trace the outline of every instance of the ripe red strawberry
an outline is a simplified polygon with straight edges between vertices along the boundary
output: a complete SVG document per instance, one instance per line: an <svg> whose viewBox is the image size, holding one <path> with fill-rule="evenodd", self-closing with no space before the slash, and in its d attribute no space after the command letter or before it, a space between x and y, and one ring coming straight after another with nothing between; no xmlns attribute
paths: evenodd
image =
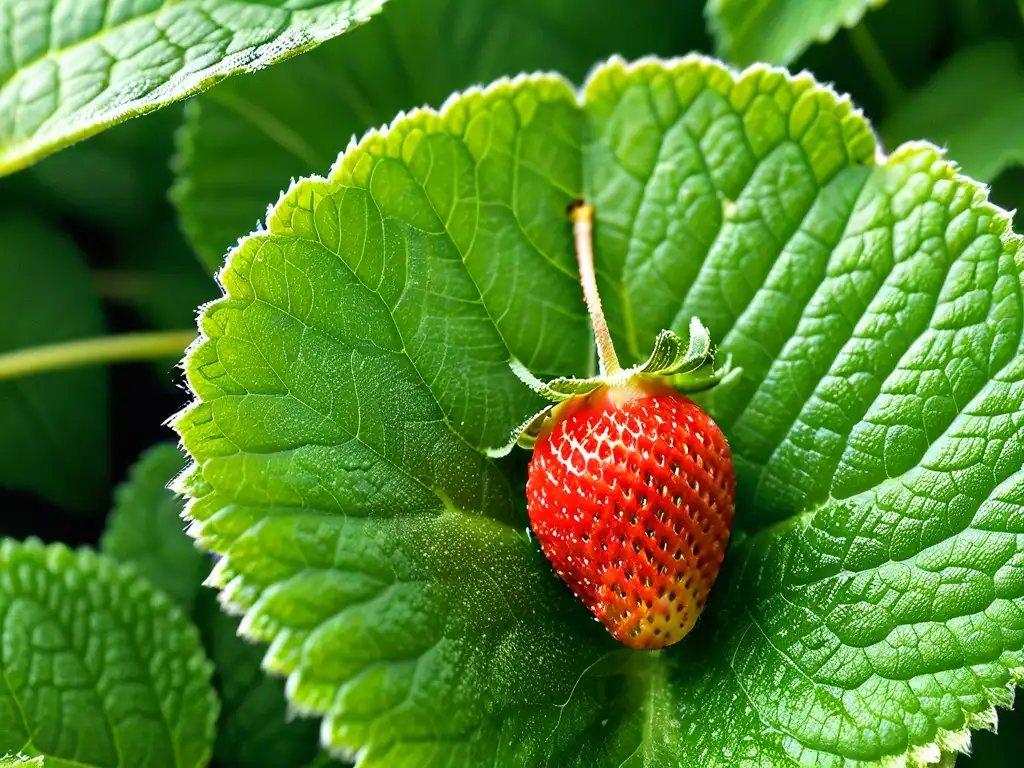
<svg viewBox="0 0 1024 768"><path fill-rule="evenodd" d="M539 435L529 467L527 498L530 523L543 551L559 575L616 638L632 648L659 649L680 640L692 629L719 571L733 522L734 474L730 450L718 426L696 404L678 392L657 387L603 388L567 403L555 426Z"/></svg>
<svg viewBox="0 0 1024 768"><path fill-rule="evenodd" d="M730 449L720 429L702 409L668 383L670 376L697 384L708 380L686 375L705 369L710 353L710 339L699 321L694 320L687 349L673 333L662 332L650 359L642 366L623 371L616 356L597 292L592 253L592 207L581 204L572 210L581 281L597 341L601 373L592 379L539 382L519 366L517 373L539 392L561 403L524 425L523 444L536 437L526 488L529 520L543 552L563 580L617 639L635 649L657 649L679 641L692 629L721 567L733 520L735 476Z"/></svg>

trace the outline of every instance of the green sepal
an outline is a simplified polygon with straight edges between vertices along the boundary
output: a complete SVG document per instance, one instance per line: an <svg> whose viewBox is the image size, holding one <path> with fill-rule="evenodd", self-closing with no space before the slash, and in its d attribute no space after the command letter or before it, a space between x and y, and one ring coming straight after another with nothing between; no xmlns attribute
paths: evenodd
<svg viewBox="0 0 1024 768"><path fill-rule="evenodd" d="M601 375L585 378L560 377L544 382L532 374L520 360L513 358L509 365L518 378L535 392L555 403L563 402L577 396L589 394L599 388L609 386L624 386L633 378L639 376L673 376L673 385L685 393L692 390L687 386L691 380L698 385L698 391L708 388L709 376L712 384L720 378L713 370L713 354L710 335L707 329L695 316L690 323L689 338L686 343L671 330L662 330L656 338L653 351L644 363L609 375Z"/></svg>
<svg viewBox="0 0 1024 768"><path fill-rule="evenodd" d="M688 343L684 346L681 339L672 331L663 330L658 334L653 351L648 359L636 372L651 375L677 375L690 373L712 364L713 354L710 335L707 329L697 317L693 317L690 323Z"/></svg>
<svg viewBox="0 0 1024 768"><path fill-rule="evenodd" d="M582 379L567 377L560 377L547 382L542 381L535 376L517 359L513 358L510 362L510 366L518 378L535 392L545 398L555 403L561 403L577 396L586 395L607 384L607 377L593 377Z"/></svg>
<svg viewBox="0 0 1024 768"><path fill-rule="evenodd" d="M667 375L668 383L678 390L688 395L692 395L710 390L710 389L731 384L737 380L744 370L740 367L733 366L732 355L726 355L720 365L716 366L710 363L701 367L697 370Z"/></svg>
<svg viewBox="0 0 1024 768"><path fill-rule="evenodd" d="M587 395L602 387L621 387L638 377L650 378L663 377L675 388L686 395L708 390L728 379L735 379L742 369L733 368L729 359L716 369L710 334L699 318L693 317L690 323L688 340L684 342L678 335L669 330L663 330L657 335L652 353L644 363L609 375L601 375L585 378L559 377L546 382L535 376L522 362L515 358L510 359L510 367L517 377L532 390L555 404L548 406L529 418L511 433L509 442L500 447L486 450L485 454L496 459L506 455L516 446L532 449L544 423L557 405L575 397Z"/></svg>
<svg viewBox="0 0 1024 768"><path fill-rule="evenodd" d="M487 449L483 452L490 458L499 458L507 456L515 446L532 450L543 426L557 405L551 404L532 416L511 432L509 441L500 447Z"/></svg>

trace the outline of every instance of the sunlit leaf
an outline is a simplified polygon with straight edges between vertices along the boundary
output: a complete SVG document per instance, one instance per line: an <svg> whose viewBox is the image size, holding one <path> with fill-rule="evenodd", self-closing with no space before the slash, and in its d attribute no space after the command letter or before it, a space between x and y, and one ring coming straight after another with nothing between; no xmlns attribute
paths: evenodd
<svg viewBox="0 0 1024 768"><path fill-rule="evenodd" d="M930 145L916 144L881 157L869 124L852 106L809 78L756 66L739 77L711 60L691 57L672 62L608 63L592 74L581 94L557 76L528 76L453 98L441 113L418 110L349 148L327 177L296 182L270 212L266 229L240 242L220 274L226 294L201 315L202 338L185 363L196 401L175 423L195 464L181 482L199 541L223 556L213 576L250 637L270 643L265 665L286 676L293 705L325 714L324 742L362 765L868 765L930 762L966 745L968 728L988 725L1024 669L1024 367L1019 244L1008 218ZM586 375L591 345L564 211L578 195L595 204L599 281L620 354L638 363L662 328L682 333L697 315L743 375L706 401L733 446L738 474L737 535L703 620L686 640L658 654L628 651L614 642L560 582L527 534L520 506L524 458L485 459L540 403L509 369L514 357L537 375Z"/></svg>
<svg viewBox="0 0 1024 768"><path fill-rule="evenodd" d="M123 120L189 96L232 74L252 71L311 48L366 20L382 7L384 0L313 0L297 3L286 0L140 0L130 3L109 3L104 0L0 0L0 175L33 163L47 154Z"/></svg>

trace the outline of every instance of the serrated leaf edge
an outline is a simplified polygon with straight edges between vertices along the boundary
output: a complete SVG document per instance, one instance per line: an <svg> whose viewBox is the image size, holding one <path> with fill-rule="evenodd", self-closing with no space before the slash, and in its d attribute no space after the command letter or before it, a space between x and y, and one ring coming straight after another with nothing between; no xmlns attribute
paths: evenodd
<svg viewBox="0 0 1024 768"><path fill-rule="evenodd" d="M903 755L894 757L882 762L883 768L928 768L940 763L944 754L965 755L971 754L972 731L988 731L996 733L998 724L998 709L1012 709L1015 697L1015 688L1024 678L1024 666L1013 668L1010 673L1011 682L1005 686L990 691L993 695L988 699L986 708L974 713L961 709L966 723L963 728L952 730L940 728L933 743L913 748Z"/></svg>
<svg viewBox="0 0 1024 768"><path fill-rule="evenodd" d="M845 117L860 120L871 132L875 140L873 165L881 170L923 150L935 155L937 162L950 171L953 179L974 190L971 206L987 210L998 224L1000 241L1013 247L1015 267L1024 270L1024 236L1012 232L1012 214L988 200L989 186L959 173L959 166L946 156L946 150L926 140L908 141L887 154L873 125L847 95L837 92L831 84L818 82L807 70L794 73L781 66L758 63L739 69L705 54L693 53L678 57L663 58L651 55L628 61L617 54L594 65L578 89L559 73L541 71L500 78L485 86L474 86L451 94L439 108L422 106L400 113L378 128L369 129L358 139L353 135L345 149L338 156L325 177L315 174L290 181L289 185L267 209L266 219L231 247L215 277L223 295L202 306L203 311L228 297L221 276L231 269L234 256L248 240L268 234L273 213L301 183L328 183L342 171L345 158L377 137L384 137L402 122L422 116L443 117L455 105L471 95L485 96L529 83L546 81L563 85L574 94L577 107L585 107L587 93L597 77L616 67L626 74L648 67L669 70L693 65L725 72L733 82L758 73L781 75L789 84L809 80L814 89L850 111ZM874 763L882 768L924 768L938 762L944 753L968 754L972 730L995 730L999 709L1012 707L1015 687L1024 680L1024 664L1009 671L1010 683L985 690L985 706L975 713L961 707L965 725L958 729L938 728L934 742L913 746L901 754L884 757ZM261 668L287 678L286 691L290 701L296 674L277 667L272 662L274 637L265 637L249 622L249 611L237 598L244 588L231 570L229 546L212 570L205 584L222 590L219 599L223 610L242 617L238 634L250 641L271 643ZM202 472L180 439L179 446L190 463L168 487L188 498L182 516L189 522L188 533L203 542L203 525L191 517L190 511L197 499L189 496L183 480L195 472ZM198 336L187 348L180 366L184 371L195 351L209 340L200 324ZM165 422L174 428L200 400L187 384L194 399ZM324 747L343 759L356 759L362 751ZM321 727L321 745L329 744L328 719L324 718ZM798 523L814 512L813 508L780 523ZM297 707L300 714L322 716L326 713Z"/></svg>

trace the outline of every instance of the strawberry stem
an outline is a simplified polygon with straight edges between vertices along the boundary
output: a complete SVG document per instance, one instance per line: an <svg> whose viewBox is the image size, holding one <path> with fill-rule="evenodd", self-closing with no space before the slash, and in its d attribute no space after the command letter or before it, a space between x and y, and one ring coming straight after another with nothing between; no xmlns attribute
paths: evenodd
<svg viewBox="0 0 1024 768"><path fill-rule="evenodd" d="M602 376L610 376L620 373L622 369L615 351L603 310L597 286L594 264L593 243L593 226L594 210L592 205L581 202L573 206L571 213L576 253L579 267L579 273L585 300L590 316L598 351L600 372Z"/></svg>

